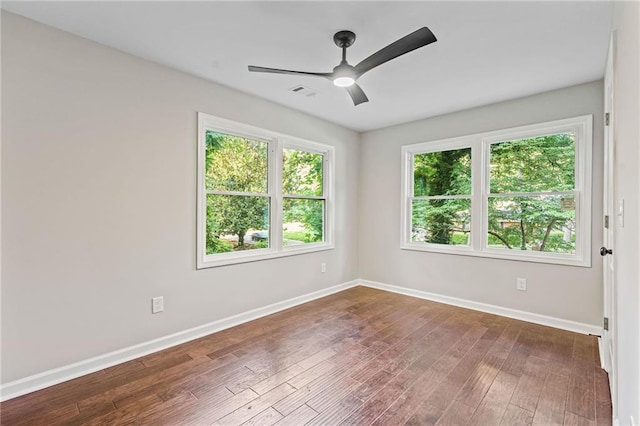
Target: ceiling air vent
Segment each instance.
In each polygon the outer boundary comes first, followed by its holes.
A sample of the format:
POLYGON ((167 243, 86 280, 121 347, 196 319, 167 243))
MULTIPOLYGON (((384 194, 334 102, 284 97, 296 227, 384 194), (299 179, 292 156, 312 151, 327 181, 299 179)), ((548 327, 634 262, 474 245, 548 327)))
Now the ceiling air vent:
POLYGON ((317 95, 317 91, 314 89, 301 85, 297 85, 289 89, 291 91, 294 93, 307 97, 313 97, 317 95))

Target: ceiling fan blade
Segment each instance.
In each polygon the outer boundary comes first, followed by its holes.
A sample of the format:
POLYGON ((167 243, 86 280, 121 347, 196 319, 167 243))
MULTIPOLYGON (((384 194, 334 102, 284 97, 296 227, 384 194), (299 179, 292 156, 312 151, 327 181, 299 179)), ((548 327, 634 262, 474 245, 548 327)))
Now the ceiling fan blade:
POLYGON ((249 65, 247 69, 251 72, 260 72, 267 73, 286 74, 303 75, 323 77, 328 77, 332 76, 332 73, 318 73, 299 71, 288 70, 271 68, 256 66, 249 65))
POLYGON ((355 106, 359 105, 361 103, 368 102, 368 99, 361 87, 356 84, 352 85, 346 88, 353 101, 355 106))
POLYGON ((395 58, 436 41, 438 40, 427 27, 423 27, 410 34, 394 42, 380 50, 374 53, 355 66, 355 71, 359 77, 370 70, 395 58))

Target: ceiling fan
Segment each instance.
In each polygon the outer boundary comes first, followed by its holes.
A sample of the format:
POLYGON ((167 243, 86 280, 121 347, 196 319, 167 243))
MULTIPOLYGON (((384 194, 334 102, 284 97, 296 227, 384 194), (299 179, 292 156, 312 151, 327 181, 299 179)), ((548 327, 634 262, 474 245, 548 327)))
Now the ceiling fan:
POLYGON ((352 31, 345 30, 337 32, 333 38, 335 44, 342 49, 342 61, 330 72, 307 72, 263 67, 250 65, 247 69, 252 72, 257 72, 301 75, 327 78, 333 81, 334 85, 346 88, 355 105, 369 101, 361 87, 355 83, 357 79, 370 70, 393 59, 438 40, 427 27, 423 27, 401 38, 371 55, 353 67, 346 60, 346 49, 354 43, 356 36, 352 31))

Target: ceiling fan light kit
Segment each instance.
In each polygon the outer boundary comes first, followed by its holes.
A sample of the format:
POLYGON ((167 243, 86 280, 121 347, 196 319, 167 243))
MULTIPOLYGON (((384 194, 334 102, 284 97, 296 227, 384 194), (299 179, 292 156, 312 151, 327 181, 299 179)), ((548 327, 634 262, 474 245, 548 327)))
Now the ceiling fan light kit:
POLYGON ((345 88, 351 97, 355 105, 367 102, 368 98, 364 92, 356 82, 362 75, 374 68, 409 52, 437 41, 437 39, 427 27, 423 27, 396 41, 374 53, 355 66, 350 65, 346 59, 346 49, 355 42, 356 36, 352 31, 345 30, 337 32, 333 37, 334 42, 342 51, 342 61, 329 73, 319 73, 262 67, 249 65, 248 70, 252 72, 301 75, 326 78, 332 80, 336 86, 345 88))

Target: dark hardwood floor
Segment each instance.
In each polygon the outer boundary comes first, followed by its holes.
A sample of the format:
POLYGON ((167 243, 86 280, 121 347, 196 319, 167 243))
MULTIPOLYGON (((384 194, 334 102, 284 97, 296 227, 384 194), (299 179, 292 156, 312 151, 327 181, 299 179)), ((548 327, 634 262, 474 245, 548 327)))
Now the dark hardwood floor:
POLYGON ((362 287, 357 287, 291 309, 6 402, 0 406, 2 425, 128 425, 147 424, 296 425, 467 425, 607 425, 611 424, 611 405, 606 372, 600 369, 596 338, 501 317, 362 287))

